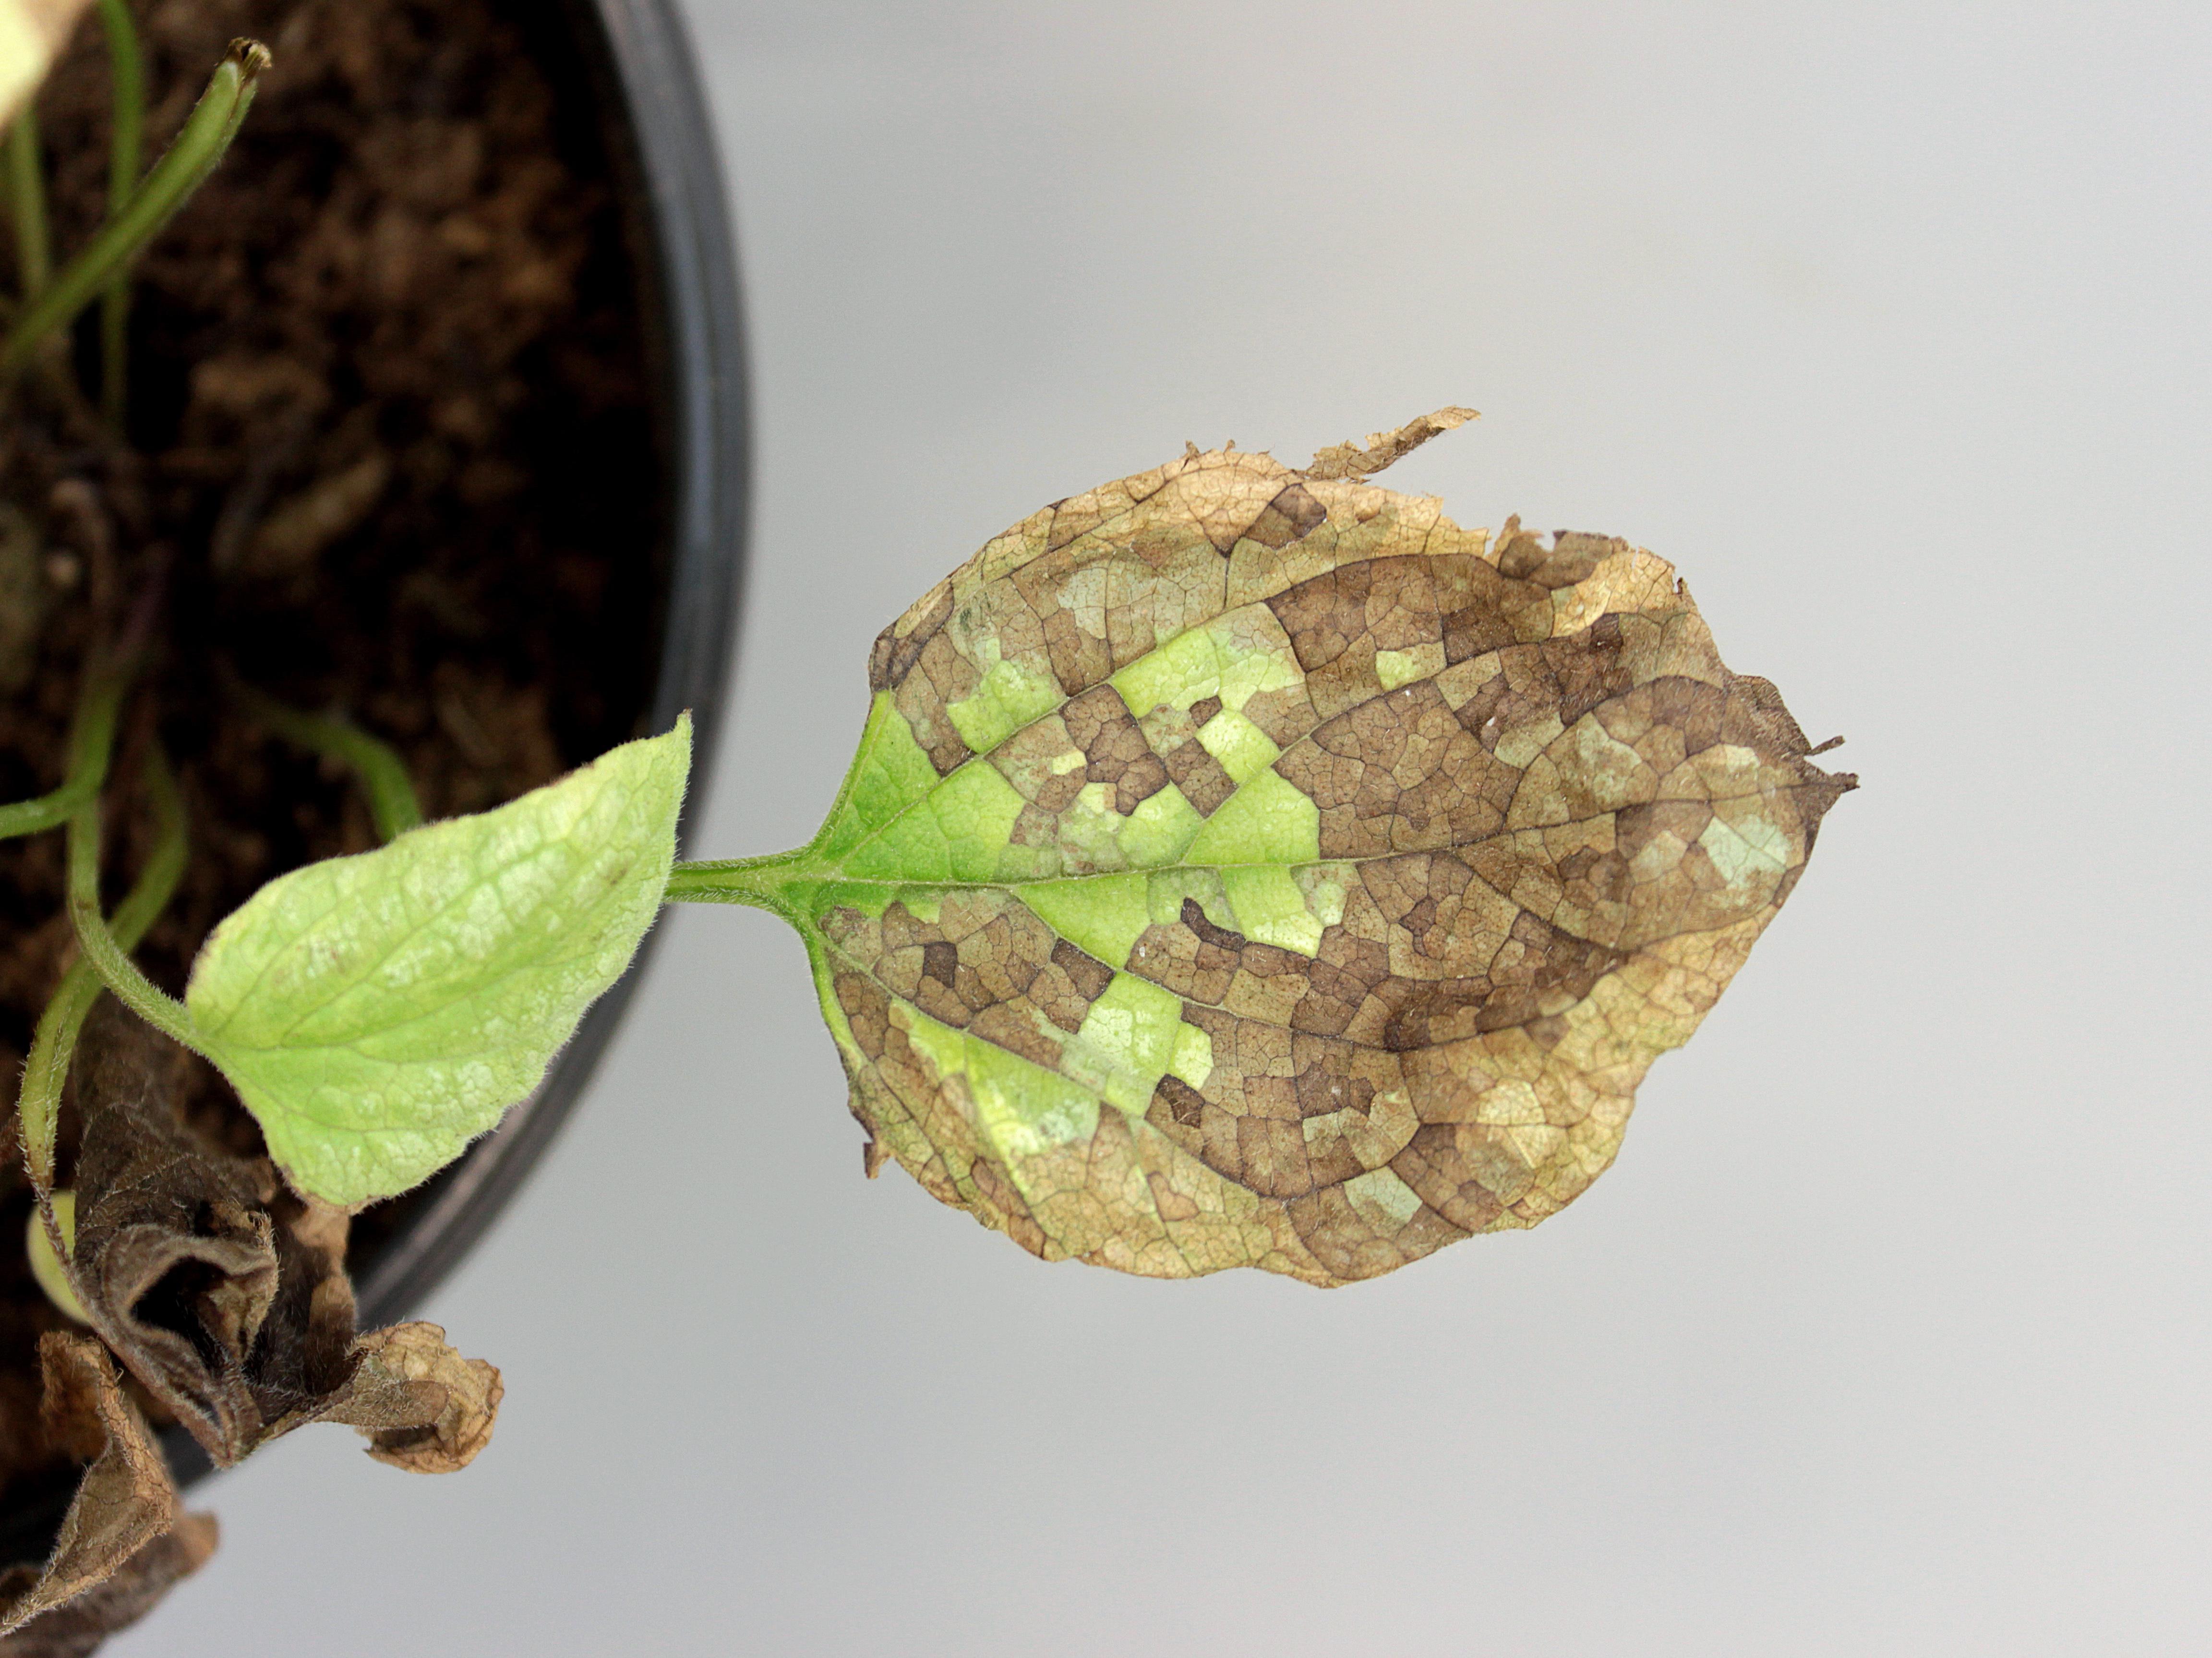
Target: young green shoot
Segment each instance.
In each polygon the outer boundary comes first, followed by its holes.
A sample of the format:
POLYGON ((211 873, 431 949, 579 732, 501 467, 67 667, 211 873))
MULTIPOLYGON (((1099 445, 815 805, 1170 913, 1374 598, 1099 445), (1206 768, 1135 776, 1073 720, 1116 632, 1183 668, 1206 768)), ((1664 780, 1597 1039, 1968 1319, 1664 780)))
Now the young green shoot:
MULTIPOLYGON (((26 1067, 19 1099, 19 1118, 25 1154, 34 1184, 42 1190, 52 1186, 55 1137, 60 1101, 79 1033, 103 985, 91 961, 82 957, 70 967, 39 1021, 26 1067)), ((187 856, 186 820, 181 797, 167 762, 157 747, 149 751, 143 778, 153 812, 156 835, 155 846, 132 887, 103 930, 120 952, 131 951, 167 905, 183 873, 187 856)))
POLYGON ((85 959, 117 997, 157 1029, 216 1064, 261 1125, 270 1155, 298 1190, 349 1209, 406 1190, 442 1167, 534 1088, 588 1007, 624 970, 659 908, 690 755, 688 716, 665 735, 627 743, 568 777, 489 812, 424 826, 374 851, 315 863, 270 881, 213 930, 195 963, 184 1002, 168 997, 138 969, 99 911, 99 805, 82 805, 69 823, 69 909, 85 959))
POLYGON ((299 710, 250 689, 240 687, 235 692, 253 716, 289 741, 350 767, 362 784, 380 839, 388 841, 423 824, 424 817, 404 762, 396 751, 350 722, 338 716, 316 715, 299 710))
POLYGON ((33 104, 27 100, 8 126, 4 142, 6 180, 20 294, 26 308, 46 288, 52 277, 52 247, 38 125, 33 104))
MULTIPOLYGON (((138 32, 126 0, 99 0, 98 11, 108 46, 112 100, 107 216, 111 222, 120 217, 137 188, 143 168, 145 97, 145 67, 138 32)), ((131 285, 127 262, 111 279, 103 295, 100 323, 101 411, 111 430, 121 432, 127 400, 127 342, 131 285)))
POLYGON ((80 806, 94 796, 106 774, 121 700, 131 677, 126 667, 95 668, 81 696, 71 733, 69 768, 62 785, 43 796, 0 806, 0 839, 42 832, 66 824, 80 806))
POLYGON ((174 142, 133 192, 121 211, 110 216, 89 243, 23 307, 0 347, 0 375, 16 374, 44 340, 69 326, 84 308, 123 275, 142 249, 191 197, 226 153, 252 101, 256 79, 270 64, 270 53, 260 43, 244 40, 234 41, 174 142))

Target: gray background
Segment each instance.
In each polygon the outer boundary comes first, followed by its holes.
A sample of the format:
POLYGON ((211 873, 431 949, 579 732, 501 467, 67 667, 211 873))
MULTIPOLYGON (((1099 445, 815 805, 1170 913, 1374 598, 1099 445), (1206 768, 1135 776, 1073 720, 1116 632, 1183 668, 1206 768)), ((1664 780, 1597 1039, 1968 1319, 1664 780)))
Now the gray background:
POLYGON ((890 6, 690 0, 738 207, 760 398, 758 552, 732 722, 690 852, 729 856, 799 843, 826 808, 860 721, 873 632, 982 539, 1046 501, 1226 437, 1290 458, 1455 400, 1486 414, 1389 475, 1461 517, 1622 533, 1679 562, 1734 667, 1773 676, 1815 738, 1842 730, 1866 786, 1833 813, 1807 880, 1694 1045, 1656 1066, 1620 1163, 1581 1205, 1534 1233, 1467 1242, 1387 1280, 1328 1294, 1248 1273, 1170 1285, 1037 1263, 889 1172, 871 1186, 794 940, 752 912, 679 912, 589 1104, 504 1224, 426 1310, 507 1374, 497 1442, 465 1476, 418 1481, 369 1463, 343 1431, 305 1432, 202 1491, 227 1528, 222 1555, 118 1654, 2109 1654, 2207 1649, 2208 1479, 2205 661, 2210 15, 2201 4, 1042 3, 890 6))

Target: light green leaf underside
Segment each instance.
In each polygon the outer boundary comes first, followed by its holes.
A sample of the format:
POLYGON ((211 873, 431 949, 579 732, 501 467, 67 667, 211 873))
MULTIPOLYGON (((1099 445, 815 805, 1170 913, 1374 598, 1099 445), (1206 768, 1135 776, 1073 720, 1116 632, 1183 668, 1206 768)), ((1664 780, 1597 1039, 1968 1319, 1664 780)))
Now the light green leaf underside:
POLYGON ((675 826, 690 765, 689 716, 665 735, 625 744, 569 777, 488 813, 424 826, 372 852, 312 864, 272 881, 216 929, 195 965, 185 1002, 204 1051, 223 1070, 262 1126, 272 1156, 301 1191, 350 1207, 407 1190, 444 1165, 533 1088, 589 1005, 623 972, 657 911, 673 855, 675 826))

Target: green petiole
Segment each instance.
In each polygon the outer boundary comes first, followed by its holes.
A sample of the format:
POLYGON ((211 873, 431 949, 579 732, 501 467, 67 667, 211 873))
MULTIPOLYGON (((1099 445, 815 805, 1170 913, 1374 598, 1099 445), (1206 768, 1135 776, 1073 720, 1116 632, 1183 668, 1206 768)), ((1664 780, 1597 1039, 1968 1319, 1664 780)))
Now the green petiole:
POLYGON ((4 144, 7 181, 20 290, 27 306, 46 287, 52 277, 51 240, 36 115, 28 101, 9 125, 4 144))
POLYGON ((125 669, 97 671, 82 697, 71 736, 69 772, 61 786, 46 795, 0 807, 0 839, 41 832, 66 823, 80 807, 95 795, 108 765, 119 707, 130 675, 125 669))
MULTIPOLYGON (((93 240, 23 308, 0 349, 0 374, 17 372, 42 340, 68 326, 88 304, 127 271, 131 261, 192 194, 222 158, 251 105, 256 79, 272 61, 266 48, 256 41, 235 40, 177 137, 118 213, 112 214, 93 240)), ((22 218, 19 191, 16 218, 22 218)))
POLYGON ((128 949, 101 911, 99 899, 99 869, 100 853, 100 803, 96 795, 78 807, 68 826, 68 908, 83 957, 105 985, 137 1014, 173 1039, 198 1052, 204 1045, 184 1005, 156 987, 129 957, 128 949))
MULTIPOLYGON (((82 1026, 104 986, 89 961, 81 959, 70 967, 38 1022, 18 1100, 23 1148, 33 1180, 40 1192, 52 1187, 55 1137, 61 1096, 82 1026)), ((187 855, 186 820, 181 796, 166 758, 156 747, 149 753, 143 775, 158 830, 155 848, 132 887, 106 926, 116 946, 125 952, 134 948, 169 902, 182 875, 187 855)))
POLYGON ((254 716, 295 744, 346 764, 356 772, 368 798, 372 816, 380 838, 386 842, 422 824, 425 818, 402 759, 391 747, 343 718, 307 714, 248 689, 238 692, 254 716))
POLYGON ((789 852, 747 859, 681 862, 673 866, 663 895, 665 902, 725 903, 744 905, 781 913, 783 906, 777 897, 790 882, 793 870, 802 870, 811 847, 789 852))

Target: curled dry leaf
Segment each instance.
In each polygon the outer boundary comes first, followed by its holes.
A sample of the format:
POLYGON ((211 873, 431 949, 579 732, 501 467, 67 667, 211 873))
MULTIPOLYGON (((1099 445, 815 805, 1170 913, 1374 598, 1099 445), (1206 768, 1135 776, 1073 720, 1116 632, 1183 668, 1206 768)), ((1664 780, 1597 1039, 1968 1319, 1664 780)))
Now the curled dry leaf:
POLYGON ((357 1427, 370 1439, 369 1454, 377 1460, 414 1472, 451 1472, 465 1466, 489 1442, 504 1388, 497 1368, 484 1361, 465 1359, 447 1344, 442 1327, 428 1322, 410 1322, 371 1332, 357 1343, 358 1362, 349 1386, 351 1399, 344 1411, 326 1411, 326 1418, 357 1427))
POLYGON ((88 1033, 81 1098, 84 1127, 77 1162, 74 1272, 87 1314, 133 1374, 222 1466, 230 1466, 269 1440, 312 1422, 335 1421, 359 1428, 379 1459, 431 1472, 462 1466, 488 1439, 500 1392, 495 1369, 452 1351, 435 1326, 406 1324, 356 1337, 355 1298, 344 1264, 349 1222, 345 1210, 291 1194, 265 1160, 240 1158, 207 1143, 178 1117, 173 1104, 182 1054, 127 1015, 104 1009, 88 1033))
POLYGON ((16 1565, 0 1576, 0 1658, 77 1658, 94 1650, 106 1636, 137 1621, 178 1581, 198 1568, 216 1545, 216 1522, 207 1515, 177 1515, 174 1484, 145 1423, 121 1391, 112 1362, 99 1341, 54 1332, 40 1339, 46 1431, 58 1447, 89 1462, 44 1566, 16 1565))
POLYGON ((851 776, 817 840, 788 857, 727 867, 723 893, 776 907, 802 930, 876 1167, 887 1149, 929 1190, 1038 1253, 1170 1277, 1252 1265, 1324 1285, 1377 1275, 1471 1234, 1535 1224, 1578 1196, 1613 1158, 1647 1066, 1689 1037, 1797 881, 1823 814, 1853 779, 1822 772, 1770 684, 1730 673, 1669 564, 1619 539, 1461 528, 1438 506, 1362 480, 1468 412, 1450 409, 1293 470, 1261 454, 1199 453, 1047 507, 994 540, 882 634, 870 663, 874 705, 851 776))
POLYGON ((270 1205, 278 1188, 266 1163, 240 1159, 206 1143, 179 1120, 173 1106, 181 1055, 126 1014, 103 1003, 81 1051, 78 1098, 82 1117, 72 1260, 82 1303, 94 1325, 155 1396, 224 1466, 259 1440, 264 1423, 246 1372, 278 1287, 279 1265, 270 1205))

